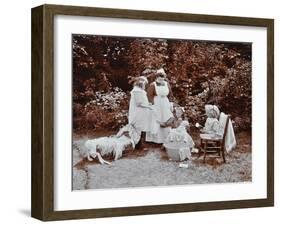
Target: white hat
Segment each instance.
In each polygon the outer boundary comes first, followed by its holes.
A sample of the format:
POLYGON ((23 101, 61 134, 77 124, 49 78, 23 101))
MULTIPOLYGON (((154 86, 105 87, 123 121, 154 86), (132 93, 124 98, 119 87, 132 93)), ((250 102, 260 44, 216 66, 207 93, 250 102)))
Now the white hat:
POLYGON ((162 68, 158 69, 156 72, 156 74, 163 75, 165 78, 167 75, 164 69, 162 68))
POLYGON ((147 69, 143 70, 141 74, 143 75, 147 75, 152 73, 156 71, 154 70, 149 68, 145 68, 147 69))
POLYGON ((180 125, 181 126, 185 127, 189 127, 189 122, 187 120, 183 120, 180 125))
POLYGON ((148 83, 148 79, 144 76, 140 76, 139 78, 138 76, 138 79, 144 81, 146 83, 148 83))
POLYGON ((215 105, 205 105, 205 110, 208 117, 218 118, 220 114, 219 108, 215 105))

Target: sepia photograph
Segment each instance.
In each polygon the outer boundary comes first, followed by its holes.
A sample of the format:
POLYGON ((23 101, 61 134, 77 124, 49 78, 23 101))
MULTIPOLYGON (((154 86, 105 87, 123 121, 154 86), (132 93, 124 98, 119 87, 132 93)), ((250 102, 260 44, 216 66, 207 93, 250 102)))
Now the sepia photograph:
POLYGON ((32 117, 31 132, 31 217, 45 221, 145 215, 250 208, 274 206, 274 18, 252 17, 246 14, 242 16, 226 13, 221 15, 205 14, 203 9, 193 13, 180 10, 176 11, 126 8, 56 5, 45 4, 32 9, 31 88, 32 117))
POLYGON ((252 42, 232 42, 199 40, 109 36, 82 34, 72 34, 72 190, 129 188, 163 186, 174 186, 198 184, 231 183, 246 183, 252 180, 252 42))

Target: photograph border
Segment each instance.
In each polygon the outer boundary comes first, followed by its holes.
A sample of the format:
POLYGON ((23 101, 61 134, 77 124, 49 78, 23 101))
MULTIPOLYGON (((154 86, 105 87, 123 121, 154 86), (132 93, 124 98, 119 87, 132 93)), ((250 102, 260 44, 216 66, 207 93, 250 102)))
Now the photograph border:
POLYGON ((274 206, 274 20, 270 19, 207 15, 133 10, 101 8, 70 6, 54 5, 42 5, 32 9, 32 31, 31 29, 32 41, 31 49, 32 57, 32 148, 31 171, 32 175, 31 186, 31 216, 44 221, 74 219, 106 217, 168 213, 242 208, 274 206), (115 208, 83 209, 64 211, 55 211, 54 206, 54 94, 54 19, 55 15, 63 15, 117 18, 181 22, 248 26, 263 27, 267 28, 267 198, 263 199, 255 199, 231 201, 208 202, 192 203, 184 203, 163 205, 143 206, 115 208))

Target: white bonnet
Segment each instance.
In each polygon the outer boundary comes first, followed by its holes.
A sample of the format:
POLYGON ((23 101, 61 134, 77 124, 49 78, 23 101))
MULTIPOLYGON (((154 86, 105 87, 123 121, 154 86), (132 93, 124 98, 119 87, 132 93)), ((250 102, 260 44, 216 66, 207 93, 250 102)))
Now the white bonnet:
POLYGON ((183 120, 185 121, 182 121, 180 125, 184 127, 188 127, 189 126, 189 122, 187 120, 183 120))
POLYGON ((205 110, 208 117, 217 118, 219 117, 220 113, 219 108, 215 105, 205 105, 205 110))
POLYGON ((159 73, 159 75, 163 75, 165 78, 167 75, 164 69, 162 68, 161 68, 156 71, 157 76, 159 73))
POLYGON ((140 80, 146 82, 144 83, 148 83, 148 79, 144 76, 140 76, 139 79, 140 80))
POLYGON ((136 77, 132 80, 134 80, 134 85, 136 85, 144 82, 144 83, 148 84, 148 81, 146 77, 144 76, 138 76, 140 77, 136 77))

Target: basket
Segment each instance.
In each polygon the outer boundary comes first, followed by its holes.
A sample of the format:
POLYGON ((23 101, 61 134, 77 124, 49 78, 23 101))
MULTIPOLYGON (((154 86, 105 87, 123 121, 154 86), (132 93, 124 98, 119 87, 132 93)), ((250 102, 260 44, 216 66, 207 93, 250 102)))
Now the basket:
POLYGON ((165 143, 164 146, 170 159, 174 160, 175 161, 181 161, 179 152, 180 148, 184 148, 186 147, 185 143, 173 142, 169 142, 171 143, 165 143))

